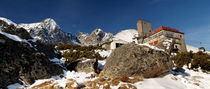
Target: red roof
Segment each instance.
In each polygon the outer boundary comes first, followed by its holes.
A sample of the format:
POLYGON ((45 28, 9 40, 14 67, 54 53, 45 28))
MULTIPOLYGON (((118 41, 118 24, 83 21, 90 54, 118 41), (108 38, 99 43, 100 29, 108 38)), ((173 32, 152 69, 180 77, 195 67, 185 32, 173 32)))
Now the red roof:
POLYGON ((165 30, 175 32, 179 32, 179 30, 169 27, 161 26, 159 27, 153 31, 152 31, 149 33, 145 35, 148 37, 162 30, 165 30))
POLYGON ((166 30, 175 32, 179 32, 179 30, 169 27, 161 26, 153 31, 158 32, 161 30, 166 30))

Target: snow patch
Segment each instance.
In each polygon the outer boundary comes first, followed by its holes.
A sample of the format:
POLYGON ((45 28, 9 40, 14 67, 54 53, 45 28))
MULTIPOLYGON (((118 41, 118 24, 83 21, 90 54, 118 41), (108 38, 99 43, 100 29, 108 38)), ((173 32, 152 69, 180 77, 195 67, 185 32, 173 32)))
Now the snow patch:
POLYGON ((111 54, 112 50, 95 50, 95 52, 97 52, 101 55, 99 56, 106 57, 107 57, 111 54))
POLYGON ((14 40, 15 41, 28 43, 30 46, 31 47, 33 47, 28 41, 19 37, 15 35, 9 34, 1 31, 1 28, 0 30, 0 34, 2 34, 9 38, 10 39, 14 40))
POLYGON ((147 43, 143 43, 145 44, 137 44, 141 46, 146 46, 152 49, 160 51, 164 51, 164 49, 161 49, 155 46, 150 45, 147 43))
POLYGON ((168 50, 169 49, 171 44, 173 40, 171 39, 167 39, 165 40, 164 40, 163 44, 166 48, 168 50))
POLYGON ((24 88, 24 86, 18 83, 13 84, 9 85, 6 87, 9 89, 15 89, 19 88, 20 89, 24 88))
POLYGON ((66 62, 57 58, 52 58, 54 59, 50 59, 51 62, 62 65, 66 62))

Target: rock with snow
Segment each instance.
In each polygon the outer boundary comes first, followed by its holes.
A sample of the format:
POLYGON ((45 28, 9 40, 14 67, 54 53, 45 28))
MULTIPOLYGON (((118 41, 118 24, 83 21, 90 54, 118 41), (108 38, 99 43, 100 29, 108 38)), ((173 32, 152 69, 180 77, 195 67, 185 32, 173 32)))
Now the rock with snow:
POLYGON ((77 41, 75 37, 70 33, 67 33, 63 31, 62 30, 53 19, 49 18, 46 19, 41 22, 28 24, 18 24, 18 26, 23 28, 27 30, 34 39, 43 41, 44 42, 48 42, 57 44, 58 43, 68 43, 72 44, 77 43, 77 41))
POLYGON ((123 45, 120 47, 115 49, 107 59, 106 63, 104 67, 104 70, 102 71, 105 77, 114 77, 127 76, 142 75, 145 77, 153 77, 165 72, 166 72, 172 69, 173 65, 173 63, 168 54, 162 51, 156 50, 146 46, 141 46, 136 44, 130 43, 132 44, 127 44, 123 45))
POLYGON ((0 17, 0 21, 1 31, 4 32, 14 35, 16 35, 23 39, 28 39, 26 40, 31 39, 32 39, 32 38, 28 32, 24 29, 22 28, 18 28, 16 24, 8 19, 0 17))
POLYGON ((3 23, 4 27, 6 25, 10 25, 17 26, 17 24, 10 20, 6 18, 2 17, 0 17, 0 24, 2 25, 3 23))
POLYGON ((79 72, 84 72, 88 73, 92 72, 96 72, 96 71, 98 68, 98 60, 96 59, 85 59, 81 60, 77 60, 69 64, 67 67, 68 70, 73 71, 73 70, 79 72))
MULTIPOLYGON (((5 42, 0 42, 0 67, 0 88, 5 88, 7 85, 16 83, 20 82, 20 79, 24 81, 26 84, 30 84, 34 83, 37 79, 49 78, 52 76, 57 75, 63 72, 62 68, 58 65, 51 62, 50 61, 49 59, 51 55, 50 56, 47 54, 45 53, 51 53, 49 52, 44 52, 43 50, 39 50, 39 49, 35 47, 38 44, 29 41, 25 39, 23 39, 18 36, 3 32, 0 29, 0 39, 5 42)), ((45 46, 46 49, 54 52, 54 50, 49 50, 52 49, 47 46, 45 46)))
POLYGON ((88 46, 92 45, 93 46, 99 46, 104 43, 107 42, 113 41, 112 40, 113 34, 111 33, 106 33, 104 32, 100 29, 96 29, 90 34, 79 33, 77 36, 78 40, 80 41, 82 45, 88 46))

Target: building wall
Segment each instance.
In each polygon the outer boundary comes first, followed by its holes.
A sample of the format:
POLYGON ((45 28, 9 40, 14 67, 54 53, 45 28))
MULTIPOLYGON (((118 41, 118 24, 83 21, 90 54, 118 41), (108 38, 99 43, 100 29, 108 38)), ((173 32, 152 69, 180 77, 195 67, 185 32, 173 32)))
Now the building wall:
POLYGON ((110 45, 110 49, 112 49, 112 50, 116 48, 117 48, 116 45, 117 43, 124 44, 128 44, 128 42, 120 40, 116 40, 118 41, 112 41, 110 45))
POLYGON ((184 34, 179 33, 175 32, 167 31, 163 30, 159 32, 148 37, 144 39, 144 43, 148 43, 148 44, 156 46, 156 45, 161 44, 162 44, 163 41, 167 39, 171 39, 171 37, 174 41, 175 39, 175 46, 177 46, 177 48, 178 48, 180 52, 187 51, 186 46, 186 44, 184 38, 184 34))
POLYGON ((166 37, 171 38, 173 38, 175 41, 176 45, 177 45, 180 52, 182 52, 187 51, 186 46, 185 39, 184 38, 184 34, 175 32, 167 31, 165 31, 166 35, 166 37))

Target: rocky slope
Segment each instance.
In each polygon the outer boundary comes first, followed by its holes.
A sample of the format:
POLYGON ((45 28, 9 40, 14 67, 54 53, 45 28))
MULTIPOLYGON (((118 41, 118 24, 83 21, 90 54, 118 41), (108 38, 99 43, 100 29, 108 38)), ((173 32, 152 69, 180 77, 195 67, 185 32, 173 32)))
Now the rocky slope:
POLYGON ((108 42, 112 41, 113 35, 112 33, 106 33, 100 29, 96 29, 90 34, 86 34, 82 33, 82 32, 77 35, 78 40, 80 41, 82 45, 88 46, 91 45, 95 46, 99 46, 104 43, 107 42, 108 42))
POLYGON ((56 50, 53 45, 51 45, 43 44, 42 42, 34 40, 26 30, 22 28, 15 28, 18 27, 14 25, 4 21, 1 21, 0 30, 0 70, 0 88, 5 88, 7 85, 23 81, 27 84, 31 84, 35 82, 35 80, 40 79, 49 78, 52 76, 57 75, 62 73, 63 71, 62 67, 56 64, 53 63, 48 59, 56 57, 60 57, 59 53, 56 53, 56 50))

